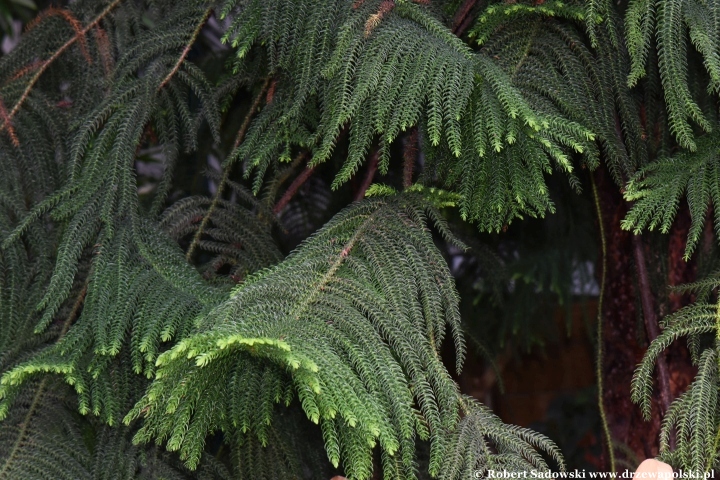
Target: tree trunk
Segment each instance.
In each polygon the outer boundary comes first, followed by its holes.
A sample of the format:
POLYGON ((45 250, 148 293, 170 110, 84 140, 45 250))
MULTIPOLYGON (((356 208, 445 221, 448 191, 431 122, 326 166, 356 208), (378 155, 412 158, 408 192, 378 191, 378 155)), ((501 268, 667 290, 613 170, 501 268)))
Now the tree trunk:
MULTIPOLYGON (((687 299, 668 293, 665 286, 693 281, 695 266, 682 260, 689 225, 685 225, 683 211, 678 216, 679 220, 670 235, 652 244, 652 250, 645 243, 633 245, 633 233, 621 229, 620 225, 629 207, 606 170, 600 169, 595 177, 597 183, 607 244, 607 280, 603 309, 604 315, 602 368, 604 385, 603 399, 616 454, 636 466, 635 462, 658 455, 658 438, 663 410, 660 404, 662 389, 657 377, 660 373, 656 366, 651 417, 649 421, 643 420, 640 409, 630 401, 630 388, 635 367, 641 361, 649 343, 648 332, 644 320, 641 298, 645 295, 645 305, 656 309, 649 316, 653 321, 687 303, 687 299), (644 254, 648 279, 639 279, 635 258, 640 253, 644 254), (635 247, 642 248, 642 252, 633 251, 635 247)), ((684 345, 677 342, 668 349, 665 359, 669 401, 673 400, 687 387, 694 373, 690 365, 688 352, 684 345)), ((619 470, 626 468, 620 463, 619 470)))

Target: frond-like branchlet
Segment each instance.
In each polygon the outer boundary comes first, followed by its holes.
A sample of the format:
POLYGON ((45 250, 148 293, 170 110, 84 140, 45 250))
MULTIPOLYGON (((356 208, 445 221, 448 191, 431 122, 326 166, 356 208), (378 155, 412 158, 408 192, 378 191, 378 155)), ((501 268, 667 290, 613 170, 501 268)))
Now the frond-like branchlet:
POLYGON ((720 92, 720 62, 717 56, 720 34, 718 16, 720 12, 714 3, 700 2, 689 0, 634 0, 629 3, 625 16, 625 35, 632 66, 627 81, 629 86, 635 86, 646 73, 646 67, 652 50, 657 49, 657 58, 669 119, 669 126, 681 146, 692 151, 697 149, 691 120, 708 132, 713 129, 706 113, 702 111, 697 93, 691 90, 688 66, 688 39, 702 56, 705 72, 708 76, 708 91, 715 93, 720 92))
MULTIPOLYGON (((654 364, 659 356, 672 342, 682 336, 688 336, 697 351, 700 347, 700 336, 713 332, 716 339, 714 346, 704 349, 700 355, 694 354, 697 359, 698 373, 687 391, 674 400, 663 419, 660 437, 660 456, 675 467, 695 471, 709 471, 718 467, 720 444, 718 433, 720 426, 720 409, 718 398, 720 379, 718 375, 718 347, 717 340, 720 329, 720 303, 711 304, 700 301, 675 312, 664 320, 664 330, 652 343, 634 375, 632 386, 632 400, 640 405, 643 415, 648 419, 650 415, 654 364), (676 447, 670 450, 670 441, 674 431, 676 447)), ((713 278, 685 286, 686 290, 699 291, 701 295, 713 284, 717 287, 717 278, 713 278)))
POLYGON ((542 450, 554 459, 561 471, 565 471, 565 464, 557 446, 547 438, 532 431, 521 427, 506 425, 486 407, 471 398, 463 398, 464 415, 454 432, 449 435, 446 442, 443 467, 439 476, 440 480, 458 480, 479 475, 486 475, 489 470, 515 472, 550 472, 550 468, 537 450, 542 450))
POLYGON ((187 480, 228 480, 232 477, 226 468, 210 456, 204 455, 197 472, 190 472, 171 455, 156 448, 146 449, 135 447, 131 441, 133 432, 128 428, 113 428, 100 424, 88 418, 81 418, 67 406, 72 396, 66 387, 48 379, 30 385, 23 394, 0 426, 0 478, 36 480, 156 480, 160 479, 187 480))
POLYGON ((702 472, 706 472, 718 467, 720 442, 717 433, 720 426, 720 409, 718 403, 718 356, 716 348, 707 348, 700 357, 698 373, 695 379, 687 391, 674 401, 663 422, 661 434, 661 455, 679 468, 702 472), (669 439, 675 429, 677 447, 673 450, 669 450, 669 439))
POLYGON ((348 473, 358 478, 368 478, 372 469, 372 447, 377 443, 388 454, 403 459, 403 475, 412 475, 414 444, 419 420, 426 424, 433 446, 432 464, 440 465, 442 432, 454 428, 458 416, 457 389, 440 360, 439 349, 448 328, 454 335, 459 365, 465 348, 459 331, 457 298, 449 272, 425 225, 426 207, 413 195, 366 200, 340 213, 280 265, 250 277, 229 299, 204 317, 199 331, 159 357, 155 381, 126 419, 145 417, 136 439, 142 442, 155 438, 166 442, 169 450, 178 450, 190 466, 196 466, 206 433, 216 430, 249 432, 265 444, 273 420, 274 403, 288 403, 296 396, 310 421, 321 424, 330 460, 335 466, 342 460, 348 473))
POLYGON ((274 218, 272 212, 266 208, 243 186, 225 178, 226 185, 230 188, 230 199, 218 199, 217 205, 212 209, 213 198, 201 196, 188 197, 175 202, 162 215, 161 226, 178 243, 195 237, 205 218, 209 215, 197 244, 200 257, 208 257, 199 268, 205 279, 230 278, 236 283, 243 281, 248 274, 279 262, 282 258, 269 231, 274 218))
POLYGON ((641 170, 632 178, 627 187, 625 194, 625 199, 635 202, 622 224, 623 228, 638 233, 646 229, 651 230, 658 229, 664 233, 668 232, 677 213, 681 199, 686 198, 690 210, 691 222, 685 253, 686 259, 690 257, 700 239, 709 206, 714 205, 714 220, 716 232, 720 232, 720 145, 716 134, 708 134, 699 138, 697 152, 682 152, 672 156, 659 159, 641 170))

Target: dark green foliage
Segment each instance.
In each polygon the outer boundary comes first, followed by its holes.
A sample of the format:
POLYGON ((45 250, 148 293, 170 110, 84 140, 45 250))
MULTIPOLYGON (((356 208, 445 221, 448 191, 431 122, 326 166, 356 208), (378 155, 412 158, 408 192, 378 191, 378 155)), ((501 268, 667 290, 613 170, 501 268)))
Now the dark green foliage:
MULTIPOLYGON (((266 45, 271 74, 277 74, 278 91, 272 104, 261 113, 240 149, 230 158, 247 159, 247 173, 256 172, 256 189, 275 158, 289 160, 292 149, 302 147, 312 150, 311 166, 329 160, 341 130, 349 125, 348 155, 333 181, 336 189, 357 172, 369 151, 377 147, 380 157, 380 173, 390 169, 390 145, 405 131, 418 124, 429 156, 442 158, 436 168, 451 171, 446 183, 462 191, 461 212, 484 230, 497 230, 514 218, 525 215, 542 216, 551 208, 543 175, 555 167, 570 174, 573 170, 571 152, 585 152, 592 167, 598 162, 590 128, 550 106, 540 105, 514 84, 514 68, 504 69, 483 52, 475 52, 449 32, 428 9, 408 1, 395 2, 391 7, 379 0, 359 2, 277 2, 241 2, 226 37, 238 50, 239 66, 252 42, 266 45), (489 177, 506 161, 518 162, 506 167, 509 175, 489 177), (461 175, 468 171, 479 172, 474 175, 461 175)), ((566 44, 561 42, 564 56, 573 55, 566 44)), ((233 12, 233 1, 222 12, 233 12)))
MULTIPOLYGON (((491 2, 475 8, 465 24, 451 26, 461 2, 390 0, 254 0, 200 1, 81 0, 40 12, 15 49, 0 60, 0 452, 0 478, 324 478, 341 471, 353 479, 368 479, 378 471, 387 479, 464 478, 478 470, 548 468, 539 449, 565 467, 554 443, 526 429, 505 425, 485 407, 462 395, 443 361, 445 337, 452 337, 456 370, 461 369, 465 347, 455 281, 443 255, 461 255, 446 219, 498 234, 515 219, 555 212, 552 186, 560 180, 579 193, 584 172, 604 165, 634 203, 624 228, 668 230, 684 195, 694 218, 686 254, 693 253, 709 204, 718 205, 715 133, 708 133, 715 123, 720 72, 716 57, 718 7, 713 3, 632 1, 625 10, 609 2, 491 2), (563 173, 554 183, 546 181, 554 169, 563 173), (283 247, 301 245, 283 259, 283 247), (418 452, 428 446, 427 462, 418 452)), ((677 424, 678 447, 665 455, 681 467, 714 467, 717 455, 717 351, 702 350, 705 333, 718 331, 712 280, 706 280, 697 304, 671 315, 638 371, 632 393, 647 415, 654 359, 676 337, 688 335, 700 366, 698 378, 666 417, 663 441, 677 424)), ((567 229, 572 238, 556 242, 552 254, 523 251, 507 240, 493 262, 523 254, 511 273, 530 290, 547 285, 555 295, 569 289, 573 271, 555 269, 561 258, 585 262, 592 254, 570 243, 583 239, 581 230, 567 229)), ((508 282, 501 265, 487 282, 508 282)))
POLYGON ((657 228, 664 233, 668 232, 677 213, 681 199, 686 198, 689 206, 692 220, 685 256, 689 258, 697 245, 706 219, 708 207, 714 206, 714 220, 716 233, 720 231, 720 172, 718 168, 720 149, 716 134, 708 134, 697 139, 698 148, 695 153, 683 152, 672 157, 662 158, 642 169, 629 183, 625 195, 627 199, 637 202, 623 222, 623 228, 630 229, 639 232, 645 229, 652 230, 657 228))
POLYGON ((505 425, 483 405, 467 397, 464 401, 465 414, 456 431, 449 439, 445 453, 446 464, 440 478, 444 480, 458 480, 474 476, 477 471, 487 475, 487 470, 504 471, 529 471, 548 472, 548 467, 542 456, 534 451, 539 448, 554 458, 562 468, 563 464, 562 456, 556 446, 546 438, 530 430, 514 426, 509 428, 505 425), (524 452, 524 456, 517 455, 516 452, 524 452))
MULTIPOLYGON (((213 198, 202 196, 187 197, 176 202, 163 213, 160 225, 177 242, 187 239, 190 243, 197 242, 197 248, 211 255, 200 269, 205 278, 212 278, 218 276, 218 271, 229 268, 229 276, 236 282, 244 280, 247 274, 278 262, 282 258, 274 243, 269 228, 273 218, 272 212, 264 206, 241 185, 225 179, 236 201, 220 199, 215 203, 213 198), (206 224, 201 223, 207 217, 206 224), (196 238, 200 230, 200 237, 196 238)), ((227 274, 219 279, 228 279, 227 274)))
POLYGON ((112 428, 89 419, 80 418, 64 405, 69 397, 67 388, 45 379, 29 387, 11 410, 0 433, 0 478, 22 478, 30 480, 45 480, 49 478, 61 480, 147 480, 159 478, 167 479, 228 480, 232 477, 225 468, 211 457, 205 455, 201 465, 193 475, 170 456, 156 448, 142 449, 131 444, 132 431, 126 428, 112 428))
POLYGON ((697 147, 690 119, 706 131, 712 131, 712 126, 698 99, 698 91, 693 91, 688 64, 689 49, 688 38, 702 57, 703 65, 708 75, 707 92, 718 93, 720 86, 720 66, 716 54, 718 47, 718 9, 716 3, 679 0, 662 1, 646 0, 633 0, 629 4, 625 19, 627 44, 631 60, 631 68, 628 78, 628 84, 633 87, 646 72, 646 66, 652 50, 657 50, 659 71, 669 116, 669 126, 681 147, 694 151, 697 147))
POLYGON ((507 72, 454 36, 431 8, 401 1, 383 14, 381 2, 245 2, 220 6, 196 1, 145 3, 117 0, 108 3, 88 1, 42 12, 13 52, 0 60, 1 165, 5 173, 0 191, 1 280, 0 478, 316 478, 340 464, 351 478, 370 478, 376 449, 386 478, 416 478, 420 468, 442 476, 444 456, 459 444, 483 448, 469 457, 456 458, 457 469, 487 468, 500 462, 517 469, 531 462, 546 469, 534 447, 555 448, 548 441, 505 425, 462 397, 439 356, 445 335, 452 334, 459 370, 464 350, 454 282, 426 223, 451 238, 436 207, 459 206, 484 229, 494 229, 524 212, 541 216, 551 205, 526 189, 484 215, 458 194, 418 184, 401 195, 389 189, 338 214, 284 261, 272 238, 273 210, 232 179, 233 165, 243 159, 246 176, 255 171, 254 191, 300 148, 311 152, 311 166, 332 160, 337 135, 350 123, 347 156, 335 173, 334 188, 348 182, 378 140, 381 173, 390 169, 390 146, 404 130, 418 127, 436 159, 448 147, 453 159, 472 135, 464 112, 470 101, 493 104, 493 116, 480 120, 496 126, 488 147, 467 147, 478 158, 487 150, 507 152, 516 139, 535 155, 530 167, 538 183, 552 162, 570 172, 569 151, 593 147, 586 127, 534 107, 508 80, 507 72), (236 47, 233 73, 218 74, 191 60, 203 26, 221 9, 231 18, 221 28, 236 47), (226 158, 221 175, 209 174, 215 190, 195 193, 181 174, 210 140, 226 158), (230 109, 247 116, 233 145, 227 142, 230 109), (138 190, 139 159, 161 170, 138 190), (418 441, 430 442, 430 465, 420 465, 415 453, 418 441), (315 441, 302 442, 307 419, 320 424, 315 441), (237 100, 249 90, 254 98, 249 107, 237 100), (166 445, 149 448, 143 444, 151 439, 166 445), (143 419, 124 427, 120 419, 143 419))
POLYGON ((717 274, 710 278, 694 284, 683 286, 684 290, 695 291, 698 296, 697 302, 665 318, 663 332, 650 346, 647 353, 635 374, 632 387, 632 399, 639 403, 645 416, 650 416, 650 399, 652 387, 652 374, 655 362, 663 350, 674 340, 681 337, 688 337, 688 345, 698 368, 697 376, 686 392, 674 400, 663 421, 660 443, 660 452, 663 458, 672 464, 697 471, 707 471, 717 467, 720 455, 717 433, 720 426, 720 410, 718 406, 718 347, 717 342, 718 320, 718 303, 712 301, 709 294, 718 286, 717 274), (707 344, 702 337, 712 332, 715 340, 701 352, 701 346, 707 344), (670 439, 671 435, 676 435, 677 447, 670 451, 670 439))

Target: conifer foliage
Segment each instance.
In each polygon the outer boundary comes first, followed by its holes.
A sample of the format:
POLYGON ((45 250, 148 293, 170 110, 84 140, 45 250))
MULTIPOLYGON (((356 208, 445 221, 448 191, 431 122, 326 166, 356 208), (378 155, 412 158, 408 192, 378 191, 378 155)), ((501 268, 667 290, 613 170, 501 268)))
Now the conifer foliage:
MULTIPOLYGON (((465 348, 455 282, 440 248, 466 248, 452 235, 444 209, 453 208, 482 232, 500 232, 516 219, 544 216, 555 210, 546 176, 557 170, 580 193, 579 169, 607 168, 634 205, 623 226, 639 231, 657 226, 667 230, 685 193, 694 218, 687 253, 693 253, 710 202, 720 229, 715 99, 720 83, 715 2, 633 0, 626 8, 611 2, 488 2, 424 0, 82 0, 44 9, 26 27, 21 41, 0 63, 0 478, 186 478, 219 479, 328 478, 340 470, 351 479, 465 478, 489 470, 566 468, 554 442, 529 430, 503 424, 488 408, 462 394, 445 364, 452 343, 456 372, 462 368, 465 348), (304 195, 331 216, 287 255, 280 241, 293 215, 315 219, 297 199, 304 195), (310 176, 318 177, 311 193, 301 191, 310 176), (689 40, 700 60, 689 64, 689 40)), ((715 467, 718 455, 717 347, 701 351, 702 335, 719 331, 711 279, 697 287, 704 292, 697 304, 671 316, 638 371, 633 396, 648 411, 653 359, 676 337, 689 335, 701 369, 696 381, 667 414, 663 443, 677 425, 679 445, 666 456, 678 465, 715 467)))

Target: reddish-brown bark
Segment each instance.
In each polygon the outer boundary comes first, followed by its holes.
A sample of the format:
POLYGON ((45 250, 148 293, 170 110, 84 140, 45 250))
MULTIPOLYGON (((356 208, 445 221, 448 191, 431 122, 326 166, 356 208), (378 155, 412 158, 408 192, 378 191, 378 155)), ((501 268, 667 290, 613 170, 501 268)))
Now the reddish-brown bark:
MULTIPOLYGON (((681 260, 688 231, 681 214, 670 236, 668 251, 655 249, 651 251, 646 243, 641 244, 646 262, 649 280, 644 286, 638 279, 632 233, 621 229, 620 224, 629 207, 607 172, 603 170, 596 173, 608 249, 607 278, 604 304, 603 373, 605 388, 603 399, 613 440, 617 444, 624 444, 640 459, 656 456, 658 452, 658 435, 661 423, 660 390, 657 378, 659 371, 655 369, 656 381, 654 386, 651 420, 644 421, 638 407, 630 401, 630 386, 636 366, 642 359, 649 341, 643 318, 641 285, 647 288, 657 285, 684 283, 694 277, 694 267, 681 260), (664 277, 659 266, 663 260, 662 255, 668 255, 668 275, 664 277)), ((676 342, 666 353, 667 372, 671 401, 684 391, 694 375, 686 349, 681 342, 676 342)), ((665 291, 656 291, 644 292, 652 297, 654 312, 649 316, 656 319, 683 304, 683 298, 668 297, 665 291)))
POLYGON ((596 175, 607 245, 607 279, 603 309, 604 313, 603 345, 604 353, 602 369, 605 388, 603 398, 613 442, 620 442, 626 445, 642 459, 657 454, 657 436, 659 431, 660 419, 656 395, 653 401, 652 417, 650 422, 643 421, 640 411, 630 400, 630 387, 635 367, 641 360, 647 346, 646 337, 638 301, 633 255, 632 234, 620 228, 620 223, 627 211, 627 205, 610 176, 603 169, 596 175), (643 432, 643 436, 636 433, 643 432))

